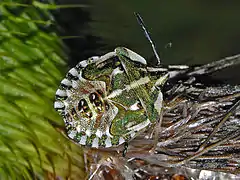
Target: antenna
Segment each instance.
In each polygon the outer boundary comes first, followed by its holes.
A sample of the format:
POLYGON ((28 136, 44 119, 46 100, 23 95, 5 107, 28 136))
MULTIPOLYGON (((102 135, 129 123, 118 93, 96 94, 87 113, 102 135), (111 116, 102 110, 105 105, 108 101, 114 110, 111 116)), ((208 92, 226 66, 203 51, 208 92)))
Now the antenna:
POLYGON ((157 59, 158 63, 159 66, 161 63, 160 58, 156 50, 155 44, 153 42, 150 36, 150 34, 146 28, 146 27, 143 20, 140 15, 141 14, 139 14, 135 12, 134 13, 135 15, 139 24, 142 28, 146 37, 151 44, 153 51, 157 59))

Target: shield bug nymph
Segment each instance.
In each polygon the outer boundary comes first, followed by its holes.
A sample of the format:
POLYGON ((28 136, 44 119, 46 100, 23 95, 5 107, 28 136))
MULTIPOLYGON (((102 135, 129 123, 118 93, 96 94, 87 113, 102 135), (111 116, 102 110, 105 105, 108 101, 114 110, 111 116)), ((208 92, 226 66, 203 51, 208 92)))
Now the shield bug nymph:
POLYGON ((162 102, 163 98, 159 86, 162 86, 167 79, 167 74, 158 77, 152 76, 148 73, 146 60, 138 54, 124 47, 118 47, 112 52, 106 54, 100 57, 93 57, 78 63, 76 67, 70 69, 66 76, 61 82, 59 88, 56 92, 56 98, 54 106, 56 110, 60 112, 66 125, 68 137, 72 139, 79 144, 97 148, 100 147, 115 147, 134 138, 139 133, 149 127, 150 124, 154 123, 159 119, 162 107, 162 102))

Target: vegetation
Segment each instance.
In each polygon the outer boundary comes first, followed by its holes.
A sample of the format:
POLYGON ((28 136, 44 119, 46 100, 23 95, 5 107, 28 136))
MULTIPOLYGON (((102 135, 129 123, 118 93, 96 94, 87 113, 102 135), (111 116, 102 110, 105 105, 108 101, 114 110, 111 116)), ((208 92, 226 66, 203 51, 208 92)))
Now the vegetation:
POLYGON ((66 49, 63 44, 60 37, 56 34, 56 26, 54 23, 54 19, 49 11, 58 8, 50 0, 46 4, 36 1, 17 0, 13 2, 10 0, 4 0, 0 5, 0 12, 1 16, 0 23, 0 119, 0 179, 55 179, 55 176, 70 179, 82 179, 85 175, 81 148, 72 143, 60 133, 63 126, 63 122, 53 108, 53 98, 65 67, 67 58, 65 53, 66 49))

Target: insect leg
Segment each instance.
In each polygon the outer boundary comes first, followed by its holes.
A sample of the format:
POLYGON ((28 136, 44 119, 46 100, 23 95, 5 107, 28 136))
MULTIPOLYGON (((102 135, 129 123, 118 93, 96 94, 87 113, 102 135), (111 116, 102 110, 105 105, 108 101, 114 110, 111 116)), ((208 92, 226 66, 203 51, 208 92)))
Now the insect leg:
POLYGON ((91 57, 86 60, 84 60, 78 63, 76 66, 77 69, 81 69, 84 68, 90 64, 95 63, 98 65, 98 64, 102 63, 107 60, 111 58, 116 56, 116 54, 113 50, 113 52, 110 52, 102 56, 95 56, 91 57))
POLYGON ((150 151, 152 153, 154 153, 156 149, 158 142, 159 133, 161 132, 161 128, 163 116, 162 109, 160 115, 159 113, 158 121, 155 127, 154 132, 155 130, 154 135, 154 144, 150 151))
POLYGON ((97 61, 94 62, 98 65, 102 63, 111 58, 115 57, 116 55, 115 51, 111 52, 110 52, 100 57, 99 58, 97 61))
POLYGON ((157 122, 154 129, 154 142, 153 146, 150 151, 152 153, 154 153, 156 149, 158 141, 159 133, 161 132, 161 128, 163 116, 163 106, 162 108, 163 97, 162 93, 159 89, 159 91, 157 99, 154 104, 154 108, 157 110, 158 114, 157 118, 157 122))
POLYGON ((124 148, 122 154, 123 157, 125 157, 127 152, 128 146, 128 142, 124 142, 124 148))

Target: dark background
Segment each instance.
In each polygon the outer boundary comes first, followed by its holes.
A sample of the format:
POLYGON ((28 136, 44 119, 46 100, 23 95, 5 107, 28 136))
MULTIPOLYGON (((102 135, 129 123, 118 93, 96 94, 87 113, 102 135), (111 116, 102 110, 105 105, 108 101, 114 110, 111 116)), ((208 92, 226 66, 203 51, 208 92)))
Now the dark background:
MULTIPOLYGON (((188 0, 175 1, 163 0, 123 0, 119 1, 113 0, 60 0, 58 4, 81 4, 87 6, 82 8, 76 8, 60 9, 56 14, 56 18, 59 25, 61 36, 78 36, 73 38, 65 38, 64 41, 69 48, 69 55, 70 59, 69 66, 72 67, 82 60, 95 55, 101 55, 111 51, 118 46, 125 46, 145 57, 150 64, 157 64, 150 45, 145 37, 141 28, 138 24, 134 15, 134 11, 140 13, 156 45, 163 64, 185 64, 192 65, 205 64, 229 56, 240 54, 240 1, 224 1, 220 0, 216 1, 188 0), (171 41, 172 47, 167 46, 171 41)), ((223 83, 240 84, 240 79, 239 77, 240 65, 214 74, 213 73, 212 78, 220 79, 223 83)))

